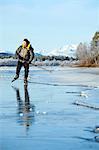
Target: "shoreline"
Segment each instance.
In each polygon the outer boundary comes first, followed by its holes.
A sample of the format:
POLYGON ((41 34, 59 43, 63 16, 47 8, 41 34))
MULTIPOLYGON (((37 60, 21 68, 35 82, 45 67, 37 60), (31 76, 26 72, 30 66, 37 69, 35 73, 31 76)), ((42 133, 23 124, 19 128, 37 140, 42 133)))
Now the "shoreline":
MULTIPOLYGON (((76 68, 74 67, 81 68, 99 68, 99 64, 82 64, 82 62, 75 60, 62 60, 64 61, 60 60, 54 60, 48 61, 50 60, 47 60, 43 61, 32 61, 32 65, 31 63, 30 66, 34 66, 34 67, 38 66, 51 67, 55 66, 56 67, 71 67, 76 68)), ((18 60, 13 58, 3 58, 5 59, 0 59, 0 67, 15 67, 17 64, 18 60)))
MULTIPOLYGON (((50 61, 48 60, 44 60, 46 61, 33 61, 31 65, 30 63, 30 66, 60 66, 65 67, 63 66, 68 66, 72 65, 75 61, 67 60, 62 61, 58 60, 54 60, 50 61)), ((3 58, 5 59, 0 59, 0 67, 13 67, 17 65, 17 61, 19 61, 17 59, 9 58, 3 58)))

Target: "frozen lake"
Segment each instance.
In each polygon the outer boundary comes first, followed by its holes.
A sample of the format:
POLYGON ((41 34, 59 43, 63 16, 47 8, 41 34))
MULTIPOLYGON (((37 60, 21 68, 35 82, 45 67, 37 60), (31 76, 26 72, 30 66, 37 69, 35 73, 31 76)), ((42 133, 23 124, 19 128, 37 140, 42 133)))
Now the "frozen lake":
POLYGON ((99 134, 94 131, 96 126, 99 126, 99 68, 77 68, 63 67, 65 68, 57 67, 49 67, 46 69, 53 69, 52 73, 42 69, 30 67, 29 81, 28 86, 24 86, 23 79, 23 70, 21 71, 20 78, 12 84, 11 81, 15 73, 15 67, 1 67, 0 70, 0 150, 47 150, 94 150, 99 150, 99 139, 96 138, 99 134))

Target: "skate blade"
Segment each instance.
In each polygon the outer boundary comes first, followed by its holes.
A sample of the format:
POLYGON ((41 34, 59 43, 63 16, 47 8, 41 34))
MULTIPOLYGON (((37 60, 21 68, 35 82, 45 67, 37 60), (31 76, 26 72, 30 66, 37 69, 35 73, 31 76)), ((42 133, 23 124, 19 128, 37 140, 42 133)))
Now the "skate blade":
POLYGON ((13 82, 18 79, 14 79, 10 82, 13 82))

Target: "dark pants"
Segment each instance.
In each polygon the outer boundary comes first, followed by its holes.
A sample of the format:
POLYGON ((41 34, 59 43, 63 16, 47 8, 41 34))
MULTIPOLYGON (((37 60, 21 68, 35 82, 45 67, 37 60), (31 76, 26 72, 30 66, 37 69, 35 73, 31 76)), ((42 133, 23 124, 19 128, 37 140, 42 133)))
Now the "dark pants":
POLYGON ((18 61, 16 70, 16 74, 19 76, 21 68, 22 68, 23 65, 25 70, 24 77, 25 78, 27 79, 28 78, 29 68, 29 64, 27 63, 28 64, 24 63, 23 63, 19 61, 18 61))

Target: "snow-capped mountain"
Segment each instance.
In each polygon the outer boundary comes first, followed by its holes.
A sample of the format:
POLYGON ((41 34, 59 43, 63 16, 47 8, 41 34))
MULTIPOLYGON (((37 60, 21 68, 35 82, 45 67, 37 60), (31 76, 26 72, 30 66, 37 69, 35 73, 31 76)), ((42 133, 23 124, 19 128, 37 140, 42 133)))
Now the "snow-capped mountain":
POLYGON ((0 53, 5 53, 5 51, 1 49, 0 48, 0 53))
MULTIPOLYGON (((67 45, 60 48, 58 48, 51 50, 47 51, 49 50, 44 50, 36 51, 35 49, 35 55, 39 56, 38 55, 42 56, 40 55, 49 56, 66 56, 75 58, 76 57, 75 53, 76 55, 76 50, 78 45, 77 44, 73 44, 71 45, 67 45)), ((1 56, 4 55, 15 55, 11 53, 12 52, 0 50, 0 54, 1 56)))
POLYGON ((71 44, 73 45, 67 45, 60 48, 56 49, 50 51, 44 50, 39 51, 40 54, 45 55, 54 56, 52 55, 57 56, 62 56, 75 57, 76 51, 78 45, 76 44, 77 45, 71 44))

